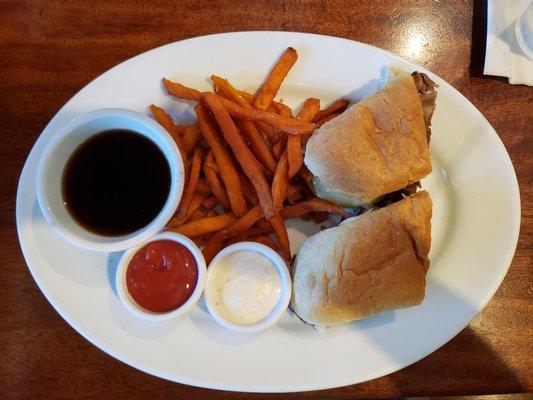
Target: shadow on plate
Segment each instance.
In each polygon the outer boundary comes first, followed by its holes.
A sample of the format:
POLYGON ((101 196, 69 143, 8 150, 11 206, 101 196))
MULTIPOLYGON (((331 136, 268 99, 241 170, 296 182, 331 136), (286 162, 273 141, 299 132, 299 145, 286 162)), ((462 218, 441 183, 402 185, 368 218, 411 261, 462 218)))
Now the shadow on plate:
POLYGON ((245 345, 254 341, 266 332, 250 333, 238 333, 225 328, 216 322, 209 313, 205 304, 204 297, 202 296, 196 306, 188 316, 199 332, 210 340, 224 346, 240 346, 245 345))

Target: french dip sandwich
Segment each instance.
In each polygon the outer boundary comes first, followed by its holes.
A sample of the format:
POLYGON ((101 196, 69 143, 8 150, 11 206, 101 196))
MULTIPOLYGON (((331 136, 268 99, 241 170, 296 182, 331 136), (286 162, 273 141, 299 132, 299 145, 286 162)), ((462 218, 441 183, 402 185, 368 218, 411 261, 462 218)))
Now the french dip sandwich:
POLYGON ((307 143, 304 162, 313 176, 313 184, 317 196, 345 207, 368 207, 387 194, 400 190, 420 180, 431 172, 432 166, 428 147, 431 119, 435 105, 435 84, 424 74, 416 72, 411 75, 403 74, 390 81, 386 86, 374 94, 353 105, 342 114, 327 122, 314 133, 307 143))
POLYGON ((371 316, 384 311, 417 305, 423 301, 425 294, 426 273, 429 267, 428 255, 431 242, 431 226, 432 202, 427 192, 421 191, 413 195, 383 208, 345 220, 338 226, 324 230, 308 238, 302 245, 292 265, 292 279, 293 285, 291 308, 302 320, 317 327, 325 327, 349 322, 371 316))

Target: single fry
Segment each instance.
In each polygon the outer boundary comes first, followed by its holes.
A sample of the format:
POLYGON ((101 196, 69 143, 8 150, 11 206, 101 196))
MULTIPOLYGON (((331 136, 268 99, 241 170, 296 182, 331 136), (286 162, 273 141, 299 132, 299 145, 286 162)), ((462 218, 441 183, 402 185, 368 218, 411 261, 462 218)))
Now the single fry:
MULTIPOLYGON (((297 118, 303 121, 312 121, 320 110, 320 100, 315 98, 308 98, 304 103, 298 114, 297 118)), ((302 148, 303 150, 307 142, 312 133, 301 135, 300 140, 302 148)))
POLYGON ((149 107, 155 119, 172 137, 176 136, 181 137, 183 134, 186 128, 185 126, 175 124, 170 115, 163 109, 153 104, 152 103, 149 107))
POLYGON ((322 110, 317 113, 313 119, 313 122, 316 122, 322 120, 326 117, 332 114, 339 114, 343 112, 347 109, 349 105, 349 101, 344 99, 339 99, 330 104, 329 106, 322 110))
POLYGON ((187 87, 179 83, 171 81, 165 78, 163 78, 162 82, 165 87, 170 94, 177 98, 196 101, 200 101, 201 97, 201 92, 195 89, 187 87))
POLYGON ((241 184, 242 185, 243 193, 247 203, 252 207, 257 205, 258 203, 259 205, 259 200, 256 193, 254 188, 250 181, 244 174, 240 173, 239 175, 241 184))
POLYGON ((287 195, 287 190, 289 185, 288 168, 288 163, 287 154, 288 153, 284 152, 280 159, 278 163, 272 183, 272 194, 274 206, 278 211, 283 207, 283 203, 287 195))
POLYGON ((264 235, 260 235, 256 236, 252 236, 247 239, 254 242, 260 243, 267 246, 271 248, 275 251, 280 251, 280 247, 269 237, 264 235))
POLYGON ((259 226, 253 226, 248 229, 245 231, 235 236, 234 237, 231 241, 234 242, 239 242, 246 241, 248 238, 256 236, 262 236, 267 235, 273 232, 271 226, 263 219, 259 220, 263 222, 268 226, 264 228, 259 226))
POLYGON ((251 104, 253 101, 253 97, 248 99, 244 97, 242 93, 247 93, 245 92, 241 92, 231 85, 228 80, 212 74, 211 79, 219 91, 224 94, 226 98, 232 101, 245 108, 253 109, 251 104))
POLYGON ((268 219, 269 224, 270 223, 278 241, 284 258, 287 262, 291 260, 291 255, 290 244, 287 231, 283 221, 279 214, 278 214, 268 219))
POLYGON ((281 115, 289 117, 293 117, 293 113, 291 108, 285 104, 280 102, 273 102, 272 105, 273 105, 276 112, 281 115))
POLYGON ((196 211, 200 208, 203 201, 209 196, 209 192, 204 193, 200 193, 196 192, 192 200, 185 216, 178 219, 176 215, 167 223, 167 229, 175 228, 182 225, 187 222, 196 211))
POLYGON ((266 217, 269 218, 274 215, 274 210, 272 200, 270 193, 270 187, 265 177, 257 167, 254 158, 232 120, 228 112, 220 101, 221 97, 212 93, 208 93, 203 96, 204 101, 207 103, 219 125, 224 138, 233 151, 237 160, 244 172, 250 180, 257 193, 262 210, 266 217))
POLYGON ((171 230, 184 235, 190 238, 195 238, 219 231, 236 221, 235 216, 231 213, 227 213, 216 216, 203 218, 190 222, 171 230))
POLYGON ((247 210, 246 202, 244 198, 237 170, 229 153, 223 143, 211 121, 211 120, 205 108, 202 104, 198 104, 195 108, 196 113, 198 118, 198 122, 203 136, 211 148, 215 159, 220 171, 220 175, 225 186, 226 192, 231 209, 234 214, 239 217, 245 214, 247 210))
POLYGON ((187 181, 186 186, 181 199, 176 216, 178 219, 182 219, 186 214, 195 192, 199 177, 201 167, 202 155, 202 149, 196 149, 194 153, 191 167, 189 176, 187 181))
POLYGON ((201 137, 200 126, 196 123, 193 124, 188 126, 184 131, 182 137, 183 144, 186 152, 189 154, 196 148, 198 142, 201 137))
POLYGON ((230 210, 230 205, 226 191, 223 186, 219 179, 217 172, 218 168, 212 152, 209 152, 207 156, 205 161, 203 170, 204 174, 214 196, 220 205, 226 210, 230 210))
POLYGON ((321 199, 315 198, 310 198, 299 203, 295 205, 286 207, 281 210, 280 214, 283 219, 288 219, 302 216, 302 215, 317 211, 330 213, 331 214, 335 214, 344 217, 348 216, 347 212, 341 208, 336 206, 329 202, 321 199))
POLYGON ((288 173, 289 179, 293 178, 298 172, 303 164, 304 157, 302 149, 301 141, 301 137, 296 135, 290 135, 287 140, 286 150, 288 161, 288 173))
POLYGON ((285 150, 287 145, 289 135, 285 134, 282 133, 278 140, 274 145, 272 149, 274 156, 278 161, 285 150))
POLYGON ((320 110, 320 100, 315 98, 308 98, 304 103, 298 114, 297 118, 303 121, 313 121, 313 120, 320 110))
POLYGON ((285 51, 280 58, 259 90, 255 97, 254 103, 254 107, 260 110, 267 110, 272 101, 276 95, 283 81, 292 67, 295 63, 297 59, 297 53, 295 49, 289 46, 285 51))
POLYGON ((319 127, 341 114, 339 113, 332 113, 334 114, 330 114, 316 121, 316 125, 319 127))
POLYGON ((208 264, 222 248, 225 242, 245 231, 253 225, 259 220, 260 220, 263 214, 260 206, 258 205, 251 209, 243 216, 240 219, 214 234, 209 240, 203 250, 203 254, 208 264))
POLYGON ((184 130, 183 127, 175 125, 171 117, 161 108, 153 104, 149 107, 157 122, 171 135, 175 142, 181 155, 184 165, 185 172, 187 173, 188 165, 187 152, 185 144, 184 144, 181 136, 184 130))

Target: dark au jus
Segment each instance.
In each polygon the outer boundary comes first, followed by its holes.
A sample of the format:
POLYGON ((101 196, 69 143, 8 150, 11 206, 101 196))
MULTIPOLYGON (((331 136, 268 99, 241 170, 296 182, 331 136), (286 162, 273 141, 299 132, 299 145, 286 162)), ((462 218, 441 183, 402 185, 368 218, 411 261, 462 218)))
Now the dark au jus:
POLYGON ((169 194, 171 181, 170 167, 165 156, 156 144, 144 136, 135 132, 126 130, 108 130, 92 136, 76 149, 67 162, 62 179, 62 189, 63 199, 69 212, 78 223, 91 232, 107 236, 118 236, 132 233, 146 226, 160 213, 166 202, 169 194))

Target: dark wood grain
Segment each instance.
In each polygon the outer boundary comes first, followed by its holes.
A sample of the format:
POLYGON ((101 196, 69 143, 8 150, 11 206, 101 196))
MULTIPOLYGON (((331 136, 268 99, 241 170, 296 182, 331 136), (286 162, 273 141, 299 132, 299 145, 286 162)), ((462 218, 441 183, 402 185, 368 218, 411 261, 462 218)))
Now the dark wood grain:
POLYGON ((533 88, 510 85, 503 79, 480 76, 482 64, 484 1, 421 1, 317 1, 205 1, 151 1, 111 2, 101 1, 1 0, 0 5, 0 256, 2 271, 0 282, 0 398, 200 398, 264 398, 273 396, 210 391, 164 381, 140 372, 115 360, 90 344, 65 323, 43 297, 28 272, 17 241, 15 222, 16 187, 23 163, 35 140, 47 122, 69 98, 96 76, 120 62, 153 47, 190 37, 218 32, 252 30, 283 30, 311 32, 348 38, 378 46, 421 64, 446 79, 478 107, 495 128, 509 151, 518 176, 522 201, 522 228, 517 250, 510 271, 494 298, 464 331, 436 352, 406 369, 374 381, 327 391, 291 394, 285 398, 334 399, 377 396, 456 395, 533 391, 532 354, 532 260, 533 213, 531 197, 533 172, 532 165, 533 88))

